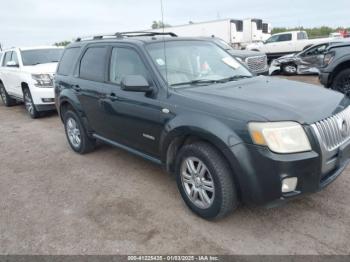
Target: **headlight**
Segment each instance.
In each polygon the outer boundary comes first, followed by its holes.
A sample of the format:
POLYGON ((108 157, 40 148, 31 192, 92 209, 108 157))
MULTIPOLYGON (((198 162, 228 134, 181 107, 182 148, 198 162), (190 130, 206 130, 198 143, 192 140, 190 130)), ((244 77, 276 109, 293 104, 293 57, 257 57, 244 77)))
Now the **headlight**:
POLYGON ((335 54, 334 52, 329 52, 331 53, 327 53, 324 57, 323 63, 325 67, 326 66, 330 64, 334 58, 335 54))
POLYGON ((309 151, 311 150, 311 146, 304 130, 301 125, 295 122, 268 122, 260 123, 254 122, 256 123, 249 123, 248 128, 252 139, 255 144, 260 145, 266 146, 272 151, 276 153, 295 153, 309 151))
POLYGON ((279 66, 280 64, 281 63, 277 60, 273 60, 271 64, 273 66, 279 66))
POLYGON ((34 81, 35 79, 35 83, 34 85, 38 87, 52 87, 53 85, 53 80, 51 75, 47 74, 32 74, 32 77, 34 81))

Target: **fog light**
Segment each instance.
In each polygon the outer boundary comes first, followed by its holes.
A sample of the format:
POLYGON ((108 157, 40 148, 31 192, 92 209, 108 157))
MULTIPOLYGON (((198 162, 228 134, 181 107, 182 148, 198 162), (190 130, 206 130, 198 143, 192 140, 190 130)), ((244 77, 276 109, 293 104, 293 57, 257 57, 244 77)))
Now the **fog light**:
POLYGON ((297 177, 290 177, 282 180, 282 193, 287 193, 295 191, 296 187, 297 187, 298 179, 297 177))

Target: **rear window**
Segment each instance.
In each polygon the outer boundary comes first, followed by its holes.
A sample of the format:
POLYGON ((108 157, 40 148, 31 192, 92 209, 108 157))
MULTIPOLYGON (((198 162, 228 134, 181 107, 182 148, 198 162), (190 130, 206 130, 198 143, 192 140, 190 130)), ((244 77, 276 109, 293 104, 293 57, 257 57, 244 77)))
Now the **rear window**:
POLYGON ((53 49, 45 49, 29 50, 21 51, 21 55, 23 64, 25 66, 29 66, 48 63, 55 63, 59 61, 62 55, 63 51, 63 49, 55 49, 51 48, 53 49))
POLYGON ((107 49, 106 47, 89 47, 83 56, 81 60, 80 67, 80 78, 81 78, 94 81, 103 82, 105 79, 105 73, 107 49))
POLYGON ((57 73, 60 75, 67 75, 71 74, 74 66, 79 55, 80 49, 80 47, 73 47, 75 48, 70 48, 66 49, 64 53, 59 64, 57 73))
POLYGON ((297 35, 297 39, 300 40, 308 39, 308 37, 306 33, 304 32, 298 32, 297 35))

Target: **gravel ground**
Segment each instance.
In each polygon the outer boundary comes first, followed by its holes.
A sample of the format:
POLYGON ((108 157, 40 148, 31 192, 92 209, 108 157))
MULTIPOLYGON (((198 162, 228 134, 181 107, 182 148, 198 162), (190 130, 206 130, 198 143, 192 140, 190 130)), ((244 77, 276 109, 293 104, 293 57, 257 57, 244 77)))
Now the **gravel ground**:
MULTIPOLYGON (((37 120, 30 120, 22 105, 6 109, 0 101, 0 254, 204 254, 350 254, 350 172, 349 168, 332 184, 323 191, 289 203, 282 207, 271 209, 252 207, 241 207, 233 215, 216 222, 208 222, 192 214, 183 203, 177 190, 175 181, 158 166, 120 150, 104 145, 99 147, 97 151, 83 156, 73 153, 67 144, 62 124, 55 113, 37 120)), ((317 83, 317 77, 295 77, 299 80, 317 83)))

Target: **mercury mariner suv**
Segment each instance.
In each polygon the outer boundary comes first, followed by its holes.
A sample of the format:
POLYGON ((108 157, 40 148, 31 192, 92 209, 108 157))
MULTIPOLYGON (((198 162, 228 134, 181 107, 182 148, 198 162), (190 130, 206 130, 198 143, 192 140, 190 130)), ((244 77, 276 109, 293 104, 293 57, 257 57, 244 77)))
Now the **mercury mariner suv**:
POLYGON ((53 83, 53 75, 56 70, 57 64, 63 52, 63 48, 49 46, 44 47, 28 48, 14 48, 4 51, 0 63, 0 93, 3 103, 7 106, 11 106, 17 104, 18 101, 23 101, 30 117, 37 118, 41 112, 55 109, 53 83))
POLYGON ((349 162, 350 150, 350 100, 339 92, 297 82, 262 76, 254 76, 227 52, 211 41, 199 38, 170 37, 157 33, 133 32, 79 39, 67 47, 59 64, 55 79, 56 106, 63 121, 68 142, 75 152, 83 154, 93 150, 97 140, 110 144, 164 166, 168 172, 175 175, 179 191, 189 208, 203 218, 210 219, 224 216, 234 210, 239 203, 261 205, 276 205, 310 192, 316 192, 326 187, 340 175, 349 162))

